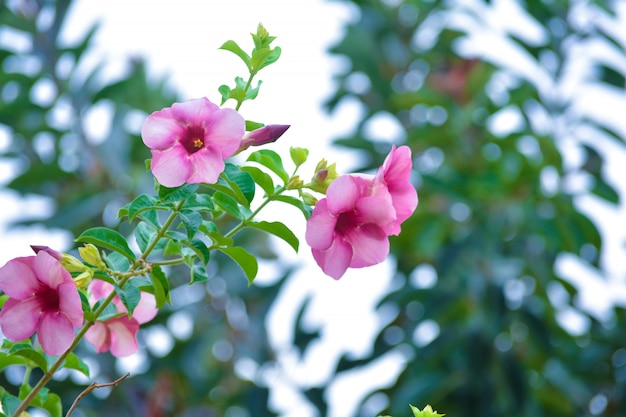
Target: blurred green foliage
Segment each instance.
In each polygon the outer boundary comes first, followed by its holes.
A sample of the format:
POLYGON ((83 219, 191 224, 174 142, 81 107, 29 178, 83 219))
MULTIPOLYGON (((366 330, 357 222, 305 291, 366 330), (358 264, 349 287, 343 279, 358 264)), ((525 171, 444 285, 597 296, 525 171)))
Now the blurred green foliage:
MULTIPOLYGON (((556 89, 546 92, 535 79, 524 78, 523 64, 514 60, 503 66, 492 54, 471 52, 459 46, 472 34, 453 22, 474 22, 475 32, 494 24, 488 14, 505 3, 522 4, 518 16, 535 20, 546 36, 541 43, 503 29, 492 32, 492 48, 501 45, 496 38, 502 37, 522 55, 549 74, 554 86, 563 85, 576 45, 594 41, 612 46, 622 60, 626 58, 623 43, 597 23, 603 15, 609 20, 616 2, 586 2, 586 9, 573 10, 579 1, 464 2, 477 7, 462 7, 463 2, 427 0, 394 1, 354 0, 360 16, 347 26, 344 37, 331 51, 350 60, 349 69, 337 76, 338 90, 327 104, 331 112, 347 98, 357 99, 366 113, 353 136, 337 139, 337 145, 365 151, 365 170, 378 166, 390 145, 368 135, 367 123, 382 114, 393 118, 406 134, 404 142, 413 149, 420 204, 416 212, 403 226, 402 234, 391 242, 398 266, 393 289, 381 303, 381 308, 395 307, 397 315, 381 332, 369 357, 356 360, 344 357, 337 371, 355 370, 396 349, 404 354, 408 364, 393 386, 383 390, 390 404, 383 412, 400 416, 408 403, 430 403, 450 416, 621 416, 626 412, 624 308, 614 308, 610 318, 602 320, 581 309, 575 286, 555 271, 555 260, 564 253, 571 253, 593 268, 598 268, 603 242, 596 226, 574 203, 577 196, 590 193, 610 205, 620 204, 619 195, 602 176, 603 158, 581 131, 583 126, 608 135, 622 148, 625 138, 602 122, 572 111, 574 102, 556 89), (489 128, 494 116, 505 108, 521 115, 521 125, 509 122, 502 133, 489 128), (563 142, 574 136, 584 157, 578 166, 565 163, 563 142), (588 325, 568 333, 560 319, 569 312, 588 325), (586 175, 591 185, 583 190, 570 190, 565 184, 576 175, 586 175), (591 11, 598 14, 583 26, 576 20, 591 11), (503 77, 513 82, 502 86, 503 77), (536 118, 545 117, 543 126, 536 118)), ((587 81, 598 88, 616 86, 615 94, 624 94, 624 69, 589 57, 587 63, 596 69, 587 81)), ((488 52, 489 44, 469 49, 488 52)), ((507 16, 499 15, 505 29, 507 16)))

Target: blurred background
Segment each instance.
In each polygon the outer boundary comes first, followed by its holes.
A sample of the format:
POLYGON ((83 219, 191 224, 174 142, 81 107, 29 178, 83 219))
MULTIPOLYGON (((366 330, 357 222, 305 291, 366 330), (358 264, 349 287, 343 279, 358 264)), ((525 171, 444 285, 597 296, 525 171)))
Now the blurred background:
MULTIPOLYGON (((202 96, 218 102, 217 88, 245 70, 232 55, 216 49, 229 38, 251 49, 249 34, 262 21, 284 51, 279 62, 265 71, 259 99, 241 108, 246 119, 293 125, 274 148, 283 153, 291 146, 310 147, 313 164, 322 157, 338 162, 339 172, 374 170, 393 144, 410 146, 414 156, 414 183, 421 199, 417 210, 393 239, 390 260, 375 268, 352 271, 337 283, 316 269, 305 246, 297 256, 279 243, 250 240, 248 244, 261 261, 261 276, 251 288, 235 265, 216 260, 205 285, 187 286, 185 276, 173 284, 172 304, 140 332, 141 352, 120 361, 81 345, 95 381, 108 382, 128 370, 134 375, 113 390, 101 389, 84 399, 75 416, 363 417, 384 414, 407 416, 409 403, 422 407, 428 403, 448 416, 626 416, 626 223, 624 215, 626 143, 626 2, 581 0, 333 0, 234 0, 227 2, 177 1, 3 0, 0 4, 0 169, 1 265, 15 256, 30 255, 29 244, 42 244, 71 252, 73 237, 88 227, 107 225, 129 234, 128 224, 117 225, 116 210, 136 196, 153 188, 143 161, 150 156, 138 135, 145 116, 176 101, 202 96)), ((69 404, 89 381, 71 372, 61 372, 50 387, 69 404)), ((20 370, 7 366, 0 375, 0 384, 10 389, 21 382, 20 370)), ((285 219, 301 235, 304 226, 297 213, 276 210, 266 215, 285 219)))

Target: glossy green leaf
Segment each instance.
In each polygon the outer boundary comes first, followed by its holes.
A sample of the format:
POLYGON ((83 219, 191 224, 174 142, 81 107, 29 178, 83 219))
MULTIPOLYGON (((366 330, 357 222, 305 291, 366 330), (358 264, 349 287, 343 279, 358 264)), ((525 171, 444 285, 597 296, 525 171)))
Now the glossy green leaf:
POLYGON ((220 49, 232 52, 240 58, 244 63, 249 71, 251 68, 251 58, 236 42, 232 40, 228 40, 218 49, 220 49))
POLYGON ((247 160, 258 163, 266 167, 275 173, 286 184, 289 179, 289 175, 283 166, 281 157, 275 152, 271 150, 267 149, 261 149, 250 154, 247 160))
POLYGON ((222 192, 218 191, 213 195, 214 203, 216 204, 228 213, 237 218, 244 218, 239 206, 234 198, 222 192))
POLYGON ((248 208, 254 197, 256 188, 254 180, 250 174, 242 170, 236 165, 227 163, 223 173, 226 178, 226 180, 233 190, 237 190, 244 196, 245 200, 241 203, 248 208))
POLYGON ((21 400, 18 398, 10 394, 3 390, 1 399, 0 400, 2 406, 2 410, 7 416, 12 416, 17 409, 21 404, 21 400))
POLYGON ((156 238, 157 234, 156 230, 150 225, 143 221, 138 223, 134 231, 136 243, 141 251, 144 252, 150 243, 156 238))
POLYGON ((278 237, 288 243, 297 253, 299 248, 299 240, 297 237, 287 226, 280 222, 273 222, 261 221, 259 222, 255 222, 247 223, 248 226, 264 231, 278 237))
POLYGON ((157 199, 154 195, 141 194, 125 207, 127 207, 129 221, 131 221, 139 214, 143 211, 156 208, 155 206, 157 199))
POLYGON ((104 255, 104 262, 108 265, 110 269, 121 272, 127 272, 130 268, 130 263, 128 259, 124 256, 116 252, 111 252, 104 255))
POLYGON ((210 195, 204 194, 193 194, 188 197, 183 206, 183 210, 191 210, 201 212, 214 210, 214 205, 210 195))
POLYGON ((164 203, 173 202, 177 202, 185 199, 197 191, 198 187, 198 184, 185 184, 178 187, 169 188, 161 185, 158 192, 160 200, 164 203))
POLYGON ((122 289, 121 287, 115 286, 115 290, 117 294, 120 298, 123 304, 126 308, 130 317, 134 311, 140 300, 141 295, 140 291, 132 280, 128 280, 122 289))
POLYGON ((219 247, 218 250, 222 252, 228 256, 239 265, 246 276, 250 286, 252 284, 257 274, 258 270, 258 263, 255 257, 242 247, 219 247))
POLYGON ((76 370, 80 372, 84 375, 89 378, 90 374, 89 368, 85 362, 81 359, 73 352, 66 357, 63 367, 76 370))
POLYGON ((48 364, 46 359, 43 354, 39 352, 33 348, 29 345, 17 345, 8 352, 12 355, 15 355, 27 359, 34 366, 38 367, 46 372, 48 368, 48 364))
POLYGON ((184 210, 178 215, 183 224, 187 233, 187 238, 191 239, 195 236, 201 224, 203 219, 201 214, 195 211, 188 210, 184 210))
POLYGON ((275 189, 274 183, 272 177, 268 174, 257 167, 247 166, 240 168, 244 171, 249 173, 257 184, 262 188, 267 195, 271 195, 274 193, 275 189))
POLYGON ((124 256, 131 261, 135 261, 135 255, 128 245, 125 238, 118 232, 108 228, 102 227, 96 227, 87 230, 81 234, 78 238, 74 239, 78 242, 92 243, 92 244, 112 250, 124 256))
POLYGON ((25 365, 28 361, 24 358, 8 354, 9 353, 0 352, 0 370, 12 365, 25 365))
POLYGON ((205 267, 201 265, 194 265, 190 270, 190 280, 189 285, 196 283, 204 282, 208 280, 208 276, 205 267))
POLYGON ((153 267, 150 277, 153 286, 157 309, 161 309, 166 303, 171 303, 170 296, 170 289, 169 282, 166 276, 159 265, 153 267))

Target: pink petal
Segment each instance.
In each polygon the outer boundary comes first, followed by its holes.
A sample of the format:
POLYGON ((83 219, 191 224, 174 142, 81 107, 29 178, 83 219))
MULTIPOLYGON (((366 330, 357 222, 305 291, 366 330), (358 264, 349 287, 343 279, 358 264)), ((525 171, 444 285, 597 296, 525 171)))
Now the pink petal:
POLYGON ((315 249, 322 250, 326 250, 331 246, 335 233, 335 229, 337 218, 330 213, 327 208, 327 199, 321 199, 316 205, 311 216, 307 222, 305 236, 306 241, 309 246, 315 249))
POLYGON ((353 251, 351 246, 341 238, 336 238, 328 250, 324 251, 313 249, 312 250, 313 257, 324 272, 331 277, 336 280, 340 279, 346 271, 351 262, 353 254, 353 251))
POLYGON ((107 324, 111 333, 111 343, 110 350, 113 355, 117 357, 122 357, 130 355, 136 352, 139 347, 136 339, 136 335, 139 329, 139 325, 137 321, 124 316, 114 319, 110 319, 107 324))
POLYGON ((188 153, 182 145, 176 143, 173 147, 166 151, 152 150, 151 170, 159 183, 167 187, 174 187, 179 186, 186 182, 189 177, 192 173, 192 165, 188 158, 188 153))
POLYGON ((203 126, 211 116, 219 110, 218 106, 212 103, 206 98, 202 98, 198 99, 194 99, 179 103, 175 103, 171 106, 173 117, 184 125, 199 126, 203 126))
POLYGON ((45 251, 38 252, 34 261, 34 270, 39 280, 47 286, 53 289, 57 289, 58 286, 65 282, 73 282, 70 273, 64 268, 63 268, 59 262, 45 251))
POLYGON ((80 327, 83 323, 83 310, 79 294, 76 285, 73 281, 62 284, 58 287, 59 299, 59 309, 61 313, 63 313, 74 327, 80 327))
POLYGON ((41 289, 42 285, 37 278, 32 268, 32 264, 35 256, 25 257, 12 259, 0 269, 0 289, 10 297, 20 300, 28 298, 41 289))
POLYGON ((347 175, 339 177, 332 182, 328 188, 327 192, 328 208, 331 213, 336 214, 344 212, 351 211, 355 206, 356 201, 359 196, 359 188, 354 178, 347 175))
POLYGON ((166 108, 159 111, 155 112, 148 116, 143 125, 141 131, 141 136, 144 143, 151 149, 164 150, 169 149, 184 133, 184 126, 176 120, 170 108, 166 108))
POLYGON ((217 182, 219 176, 224 169, 225 165, 223 158, 211 148, 203 148, 189 156, 189 160, 192 167, 191 172, 186 181, 191 184, 194 183, 206 183, 213 184, 217 182))
POLYGON ((205 136, 205 142, 211 148, 219 152, 223 159, 232 155, 238 150, 245 132, 245 122, 242 116, 236 110, 225 108, 227 109, 221 109, 213 114, 206 125, 205 136))
POLYGON ((64 352, 70 347, 75 335, 74 328, 65 315, 59 312, 49 312, 43 314, 39 328, 37 337, 45 353, 49 355, 59 355, 64 352))
POLYGON ((111 341, 110 333, 106 324, 102 322, 95 322, 88 330, 85 335, 85 339, 95 347, 97 353, 107 352, 110 349, 111 341))
POLYGON ((391 222, 395 221, 396 217, 394 208, 391 202, 391 198, 388 194, 385 196, 372 196, 360 198, 356 203, 357 219, 363 224, 372 223, 383 226, 391 222))
POLYGON ((97 279, 92 281, 89 287, 89 289, 94 299, 97 300, 107 297, 114 289, 113 285, 107 282, 97 279))
POLYGON ((17 300, 13 298, 9 298, 4 304, 0 313, 0 325, 4 336, 13 341, 19 341, 28 338, 33 335, 38 327, 41 316, 41 309, 36 299, 34 297, 24 300, 17 300))
POLYGON ((156 300, 154 295, 149 293, 141 292, 140 300, 138 304, 133 312, 132 318, 136 320, 140 324, 146 323, 153 319, 156 315, 158 311, 156 307, 156 300))
POLYGON ((367 224, 349 231, 345 237, 351 244, 354 252, 352 260, 349 267, 357 268, 369 266, 383 262, 389 253, 389 241, 385 232, 377 225, 367 224))

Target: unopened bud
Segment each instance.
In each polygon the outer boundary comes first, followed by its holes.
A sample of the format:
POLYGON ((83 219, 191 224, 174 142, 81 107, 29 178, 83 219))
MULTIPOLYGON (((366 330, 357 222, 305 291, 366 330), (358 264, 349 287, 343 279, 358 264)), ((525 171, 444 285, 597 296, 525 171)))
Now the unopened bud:
POLYGON ((78 248, 79 253, 83 260, 89 264, 95 267, 103 270, 107 268, 101 257, 97 247, 92 244, 87 243, 82 247, 78 248))
POLYGON ((237 152, 238 153, 252 146, 259 146, 271 143, 277 140, 289 129, 290 125, 268 125, 261 128, 251 131, 244 136, 237 152))
POLYGON ((297 176, 292 176, 287 183, 286 188, 289 189, 298 189, 302 187, 304 183, 299 176, 295 175, 297 176))
POLYGON ((316 197, 308 193, 304 192, 302 192, 301 197, 304 203, 308 205, 313 207, 314 206, 317 204, 318 200, 316 197))
POLYGON ((338 177, 336 170, 336 163, 329 165, 325 159, 323 159, 317 164, 316 168, 315 173, 311 181, 311 189, 320 193, 325 194, 329 185, 332 181, 338 177))
POLYGON ((72 278, 76 284, 77 287, 83 289, 87 289, 87 288, 92 281, 94 275, 93 270, 89 269, 88 269, 83 272, 72 278))
POLYGON ((51 248, 47 246, 39 245, 31 245, 31 249, 36 253, 38 253, 42 251, 47 253, 60 262, 63 258, 63 254, 62 253, 51 248))

